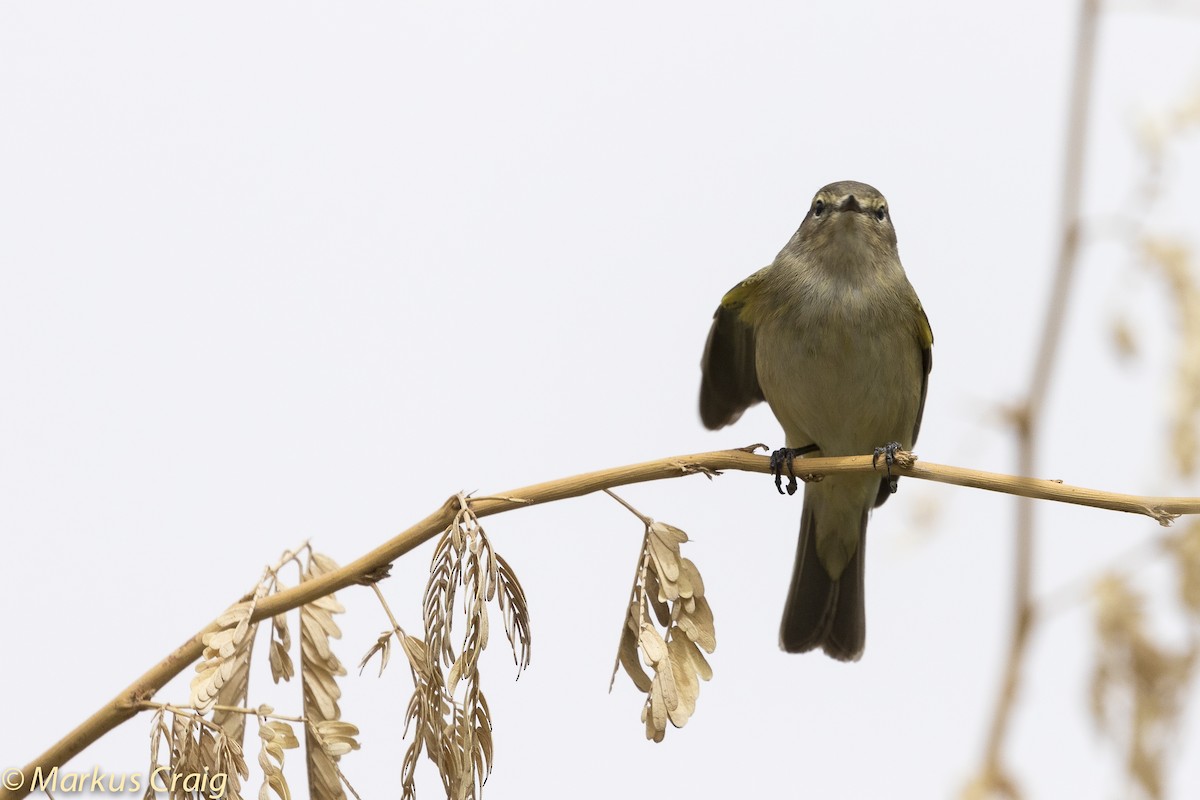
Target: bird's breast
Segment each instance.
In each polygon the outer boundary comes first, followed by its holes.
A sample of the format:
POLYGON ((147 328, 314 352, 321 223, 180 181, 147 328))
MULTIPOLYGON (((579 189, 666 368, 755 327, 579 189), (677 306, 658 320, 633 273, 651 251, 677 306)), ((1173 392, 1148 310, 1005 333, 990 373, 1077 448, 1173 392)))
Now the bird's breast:
POLYGON ((783 427, 790 447, 816 443, 824 455, 862 454, 893 440, 909 448, 919 406, 922 377, 921 354, 910 324, 892 309, 881 313, 869 305, 869 298, 849 293, 833 308, 806 308, 803 313, 783 313, 766 320, 756 329, 756 369, 765 398, 783 427))

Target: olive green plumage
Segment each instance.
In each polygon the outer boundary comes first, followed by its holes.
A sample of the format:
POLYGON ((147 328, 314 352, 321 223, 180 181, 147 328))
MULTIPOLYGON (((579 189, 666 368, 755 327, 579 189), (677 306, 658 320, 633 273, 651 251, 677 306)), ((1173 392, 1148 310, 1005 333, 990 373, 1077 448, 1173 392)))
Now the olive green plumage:
MULTIPOLYGON (((773 262, 728 291, 716 312, 703 354, 700 411, 703 423, 712 430, 734 423, 747 407, 765 399, 784 430, 787 448, 815 445, 823 456, 862 455, 893 441, 910 450, 919 432, 931 362, 932 333, 927 318, 899 260, 895 232, 886 200, 876 189, 863 183, 843 180, 818 191, 803 222, 773 262)), ((865 640, 863 577, 866 522, 870 509, 882 503, 889 494, 888 480, 867 474, 835 474, 805 485, 798 552, 780 633, 781 648, 793 653, 819 648, 839 660, 858 660, 865 640)))

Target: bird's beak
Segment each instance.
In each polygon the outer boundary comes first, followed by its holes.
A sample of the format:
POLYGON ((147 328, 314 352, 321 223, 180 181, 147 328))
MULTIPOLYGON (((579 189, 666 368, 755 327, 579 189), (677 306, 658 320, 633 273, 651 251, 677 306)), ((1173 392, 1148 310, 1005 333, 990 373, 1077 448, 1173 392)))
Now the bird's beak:
POLYGON ((841 211, 846 212, 861 212, 862 208, 856 199, 853 195, 849 195, 843 202, 840 208, 841 211))

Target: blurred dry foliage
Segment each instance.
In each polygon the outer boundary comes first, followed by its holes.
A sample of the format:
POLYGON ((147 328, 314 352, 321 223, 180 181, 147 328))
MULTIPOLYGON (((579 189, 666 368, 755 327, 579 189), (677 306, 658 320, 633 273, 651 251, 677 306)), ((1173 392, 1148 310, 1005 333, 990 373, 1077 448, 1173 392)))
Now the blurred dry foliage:
MULTIPOLYGON (((1095 728, 1118 747, 1124 771, 1140 795, 1159 799, 1167 795, 1169 758, 1189 692, 1195 687, 1200 646, 1200 521, 1156 535, 1139 555, 1166 556, 1177 577, 1176 603, 1157 604, 1158 598, 1140 584, 1138 572, 1151 558, 1122 559, 1102 576, 1082 581, 1091 590, 1070 595, 1091 598, 1096 648, 1091 668, 1090 714, 1095 728), (1151 618, 1146 609, 1151 606, 1168 610, 1151 618)), ((1164 441, 1170 467, 1162 479, 1193 494, 1200 432, 1200 274, 1195 241, 1160 228, 1165 197, 1173 190, 1191 191, 1171 184, 1182 149, 1200 128, 1200 84, 1177 103, 1140 121, 1136 135, 1142 164, 1127 212, 1112 223, 1086 232, 1117 237, 1131 255, 1128 281, 1146 280, 1157 282, 1170 307, 1151 321, 1136 323, 1123 313, 1111 320, 1110 339, 1119 360, 1133 361, 1140 357, 1139 331, 1166 318, 1174 323, 1174 354, 1164 441)), ((984 766, 961 793, 964 798, 1021 797, 1022 793, 1000 753, 1027 649, 1028 632, 1054 610, 1058 597, 1019 601, 1009 662, 984 766)), ((1073 113, 1079 125, 1068 138, 1068 158, 1081 154, 1086 138, 1086 112, 1094 47, 1085 40, 1095 35, 1095 20, 1104 10, 1096 0, 1083 0, 1073 113)), ((1065 175, 1064 257, 1055 291, 1066 292, 1077 251, 1069 245, 1077 222, 1082 169, 1065 175)), ((1025 570, 1024 589, 1028 592, 1031 559, 1022 560, 1018 546, 1017 572, 1025 570)), ((1052 362, 1056 343, 1051 341, 1039 356, 1052 362)), ((1058 314, 1065 305, 1065 294, 1058 295, 1058 314)), ((1024 580, 1018 575, 1018 594, 1024 580)))
MULTIPOLYGON (((241 780, 250 776, 243 754, 246 718, 256 717, 261 749, 258 761, 265 775, 258 797, 267 798, 271 792, 282 800, 290 798, 290 788, 282 770, 285 750, 300 747, 290 722, 304 725, 310 797, 344 799, 346 783, 337 763, 343 754, 358 748, 356 727, 341 720, 337 701, 341 692, 335 680, 346 672, 330 648, 330 641, 342 635, 332 616, 344 610, 332 593, 300 608, 301 632, 300 667, 304 717, 278 717, 270 706, 247 708, 251 657, 259 624, 251 622, 256 604, 264 597, 284 588, 278 574, 286 564, 300 565, 301 554, 307 556, 300 578, 306 581, 337 568, 332 559, 315 552, 306 544, 295 553, 288 550, 274 567, 268 569, 248 599, 236 603, 218 618, 218 629, 204 635, 204 653, 196 665, 188 708, 147 702, 140 705, 155 709, 151 737, 151 770, 166 765, 172 775, 228 775, 228 782, 201 789, 181 784, 169 791, 170 797, 241 797, 241 780), (165 765, 160 760, 160 743, 166 741, 169 755, 165 765)), ((288 619, 282 614, 272 619, 268 661, 274 682, 289 681, 294 675, 288 619)), ((154 784, 147 786, 146 798, 156 797, 154 784)))
POLYGON ((1140 122, 1137 139, 1142 160, 1142 178, 1137 204, 1142 213, 1132 219, 1132 244, 1136 259, 1148 265, 1153 276, 1161 280, 1166 296, 1173 305, 1170 311, 1175 321, 1177 348, 1169 422, 1170 451, 1181 477, 1192 477, 1196 472, 1196 455, 1200 440, 1197 430, 1200 424, 1200 271, 1197 264, 1195 244, 1151 227, 1158 206, 1169 189, 1172 164, 1182 143, 1200 131, 1200 85, 1196 85, 1180 102, 1155 114, 1145 115, 1140 122))
POLYGON ((360 669, 379 653, 381 674, 388 662, 393 638, 400 643, 409 665, 415 687, 406 711, 406 734, 412 729, 414 737, 404 756, 401 777, 404 798, 416 797, 415 769, 423 751, 437 768, 447 797, 459 800, 478 797, 493 765, 492 719, 480 681, 479 658, 488 643, 490 627, 487 603, 497 602, 519 675, 530 663, 530 623, 525 594, 511 566, 495 552, 466 495, 458 495, 458 514, 436 544, 423 600, 424 640, 407 635, 396 622, 381 593, 376 590, 392 623, 362 659, 360 669), (461 644, 456 648, 452 639, 455 617, 455 601, 461 591, 463 622, 461 644))
POLYGON ((712 654, 716 645, 713 614, 704 594, 704 586, 698 569, 692 561, 681 556, 680 546, 689 539, 681 529, 646 517, 613 493, 605 490, 643 521, 645 532, 627 613, 622 629, 610 690, 619 667, 623 667, 637 688, 647 696, 641 713, 647 738, 659 743, 664 739, 668 720, 676 727, 683 727, 694 711, 699 692, 699 679, 710 680, 713 673, 702 651, 712 654), (644 671, 643 662, 654 673, 652 678, 644 671))
POLYGON ((1179 724, 1187 690, 1195 676, 1197 645, 1194 633, 1190 644, 1185 649, 1174 649, 1156 641, 1144 613, 1145 600, 1123 575, 1112 573, 1097 581, 1095 587, 1095 620, 1098 650, 1091 683, 1091 711, 1096 725, 1112 737, 1124 751, 1124 768, 1149 797, 1163 797, 1165 759, 1179 724))
POLYGON ((1192 477, 1196 471, 1196 454, 1200 439, 1196 433, 1200 421, 1200 286, 1194 261, 1194 252, 1187 244, 1165 238, 1149 236, 1142 243, 1142 255, 1166 284, 1167 295, 1174 300, 1178 347, 1173 379, 1172 404, 1169 417, 1170 452, 1181 477, 1192 477))
MULTIPOLYGON (((1168 761, 1174 733, 1178 730, 1188 691, 1197 684, 1197 655, 1200 651, 1200 523, 1192 522, 1182 530, 1165 532, 1154 540, 1157 552, 1167 555, 1177 576, 1176 604, 1166 604, 1170 614, 1152 625, 1145 611, 1149 598, 1128 568, 1118 568, 1097 580, 1093 588, 1096 649, 1091 682, 1091 712, 1095 726, 1120 747, 1126 773, 1147 798, 1165 797, 1168 761)), ((1196 86, 1180 103, 1141 120, 1138 139, 1142 161, 1142 180, 1136 205, 1140 214, 1130 219, 1128 244, 1135 261, 1150 268, 1141 273, 1159 281, 1171 307, 1162 317, 1173 321, 1175 353, 1166 428, 1166 446, 1178 484, 1186 488, 1195 477, 1200 424, 1200 277, 1194 243, 1153 227, 1159 202, 1170 189, 1171 163, 1183 141, 1200 129, 1200 86, 1196 86)), ((1123 319, 1114 324, 1119 358, 1134 359, 1138 353, 1136 329, 1123 319)))

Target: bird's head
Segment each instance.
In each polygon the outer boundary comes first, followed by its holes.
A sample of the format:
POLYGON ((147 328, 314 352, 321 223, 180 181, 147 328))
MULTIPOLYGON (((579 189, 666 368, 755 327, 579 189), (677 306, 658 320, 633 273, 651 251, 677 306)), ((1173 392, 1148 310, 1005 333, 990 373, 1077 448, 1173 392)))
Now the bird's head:
POLYGON ((896 253, 897 241, 887 202, 882 194, 872 186, 854 181, 842 181, 826 185, 816 193, 808 212, 789 246, 816 256, 833 257, 837 260, 849 259, 858 262, 871 260, 882 255, 890 257, 896 253))

